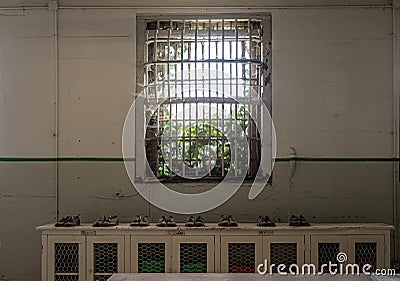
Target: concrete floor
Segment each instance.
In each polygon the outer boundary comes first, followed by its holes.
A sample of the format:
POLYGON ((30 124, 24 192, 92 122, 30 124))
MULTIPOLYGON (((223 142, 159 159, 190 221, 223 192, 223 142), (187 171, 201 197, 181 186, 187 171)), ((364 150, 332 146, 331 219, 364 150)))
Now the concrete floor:
POLYGON ((195 274, 177 274, 171 273, 167 274, 151 273, 140 274, 136 273, 137 274, 116 274, 111 277, 109 281, 177 281, 213 281, 211 280, 220 281, 228 281, 269 280, 277 281, 284 280, 306 280, 325 281, 341 280, 368 281, 372 280, 377 281, 385 281, 400 280, 400 275, 387 277, 369 276, 364 275, 356 276, 335 276, 331 275, 313 276, 282 276, 276 275, 243 274, 238 273, 236 274, 195 274))

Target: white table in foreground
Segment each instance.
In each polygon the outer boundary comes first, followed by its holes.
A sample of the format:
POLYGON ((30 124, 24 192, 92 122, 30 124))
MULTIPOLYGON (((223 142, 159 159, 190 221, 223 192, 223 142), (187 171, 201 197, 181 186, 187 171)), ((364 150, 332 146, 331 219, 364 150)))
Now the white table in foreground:
POLYGON ((227 274, 209 273, 186 273, 182 274, 176 273, 130 273, 128 274, 115 274, 107 281, 247 281, 252 280, 256 281, 267 280, 277 281, 284 280, 299 280, 303 281, 310 280, 332 281, 336 280, 361 281, 371 281, 369 280, 383 281, 400 280, 400 276, 384 277, 376 277, 363 275, 357 276, 336 276, 332 275, 312 276, 281 276, 276 274, 272 275, 265 275, 242 273, 227 274))

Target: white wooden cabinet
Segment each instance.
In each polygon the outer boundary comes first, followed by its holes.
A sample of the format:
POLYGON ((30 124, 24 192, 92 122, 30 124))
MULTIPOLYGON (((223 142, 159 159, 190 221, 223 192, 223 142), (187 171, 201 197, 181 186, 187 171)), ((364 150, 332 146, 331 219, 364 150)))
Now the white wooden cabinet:
POLYGON ((116 227, 104 228, 96 228, 85 224, 77 227, 67 228, 57 228, 52 225, 45 225, 37 228, 42 234, 42 281, 104 281, 114 273, 137 273, 220 272, 224 273, 247 272, 256 272, 257 266, 267 260, 269 264, 285 264, 288 268, 292 263, 300 267, 305 263, 313 263, 318 269, 323 263, 337 262, 337 253, 344 253, 348 256, 344 264, 349 263, 362 265, 366 263, 370 264, 375 268, 390 268, 390 233, 393 227, 385 224, 317 224, 307 227, 291 227, 280 223, 275 227, 258 227, 253 224, 242 224, 235 228, 223 228, 213 224, 198 228, 189 228, 182 226, 162 228, 154 226, 144 227, 131 227, 127 224, 122 224, 116 227))
POLYGON ((377 269, 386 269, 390 268, 390 235, 386 234, 376 235, 369 232, 363 234, 331 235, 315 235, 311 237, 311 262, 320 268, 324 264, 332 263, 345 265, 350 264, 355 264, 359 266, 361 272, 363 266, 367 264, 371 266, 369 270, 373 271, 377 269))

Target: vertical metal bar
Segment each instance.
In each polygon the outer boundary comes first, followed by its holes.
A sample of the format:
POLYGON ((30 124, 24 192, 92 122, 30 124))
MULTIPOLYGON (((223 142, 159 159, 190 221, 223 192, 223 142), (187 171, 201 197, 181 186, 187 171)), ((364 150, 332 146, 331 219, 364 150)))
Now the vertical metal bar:
MULTIPOLYGON (((157 21, 157 27, 154 33, 154 48, 153 59, 153 63, 155 71, 155 73, 154 78, 155 76, 154 83, 156 87, 157 85, 158 70, 157 66, 156 61, 157 63, 158 49, 158 35, 159 25, 159 21, 157 21)), ((157 92, 155 91, 154 91, 155 93, 157 92)))
MULTIPOLYGON (((148 60, 149 50, 149 32, 150 31, 146 30, 146 36, 145 34, 146 40, 145 38, 146 42, 144 50, 144 63, 145 67, 144 80, 144 89, 148 84, 148 75, 149 65, 147 64, 148 60)), ((144 92, 146 93, 145 97, 147 100, 147 91, 144 92)))
MULTIPOLYGON (((197 62, 198 58, 197 54, 198 46, 198 20, 196 20, 195 37, 195 97, 196 101, 195 106, 196 106, 195 110, 196 110, 195 130, 195 167, 198 168, 198 119, 198 89, 197 91, 198 85, 198 77, 197 62)), ((196 169, 196 176, 198 176, 198 169, 196 169)))
MULTIPOLYGON (((232 131, 233 131, 232 127, 233 121, 233 110, 232 106, 233 106, 232 102, 229 103, 230 109, 230 116, 229 135, 229 139, 232 140, 233 140, 233 136, 234 138, 232 131)), ((231 99, 233 95, 232 78, 232 62, 229 64, 230 68, 229 82, 230 88, 230 97, 231 99)), ((231 140, 230 145, 230 156, 229 154, 230 162, 230 169, 232 169, 232 164, 234 159, 230 159, 232 158, 232 149, 234 145, 231 140)), ((232 52, 232 41, 230 38, 229 43, 229 59, 231 60, 233 59, 232 52)), ((232 30, 232 21, 230 21, 230 33, 232 30)))
MULTIPOLYGON (((204 55, 205 49, 205 44, 202 40, 201 45, 201 50, 202 68, 202 96, 204 99, 205 95, 205 81, 204 77, 205 63, 204 64, 205 57, 205 53, 204 55)), ((202 111, 202 132, 204 136, 205 126, 205 107, 203 102, 202 111)), ((204 34, 204 30, 205 24, 203 21, 203 32, 204 34)), ((202 146, 204 146, 204 141, 202 138, 202 146)), ((204 167, 204 163, 202 161, 201 166, 204 167)), ((203 151, 202 151, 203 153, 205 152, 203 151)), ((200 155, 203 156, 205 155, 200 155)), ((202 158, 203 160, 203 157, 202 158)))
POLYGON ((209 176, 211 176, 211 72, 210 74, 211 66, 211 33, 212 23, 210 18, 209 23, 208 42, 208 52, 209 58, 208 62, 209 74, 209 98, 208 102, 209 106, 209 129, 208 137, 209 159, 209 176))
MULTIPOLYGON (((170 62, 171 58, 171 42, 170 44, 172 30, 173 26, 172 25, 172 21, 170 21, 170 28, 168 31, 168 36, 167 40, 168 44, 168 55, 167 59, 168 63, 168 68, 167 72, 168 80, 168 94, 169 114, 169 122, 170 120, 172 111, 171 98, 171 94, 170 75, 171 75, 170 68, 171 66, 169 62, 170 62)), ((169 149, 168 150, 169 156, 170 168, 172 165, 172 157, 171 153, 172 149, 172 144, 169 140, 168 145, 169 149)), ((163 166, 162 174, 165 175, 165 166, 163 166)), ((170 137, 172 133, 172 129, 170 125, 170 137)), ((165 164, 165 160, 164 158, 164 162, 165 164)))
MULTIPOLYGON (((257 68, 257 75, 256 79, 257 87, 257 96, 259 103, 257 116, 258 120, 262 120, 262 114, 261 110, 262 102, 262 98, 261 85, 262 87, 261 77, 262 65, 263 61, 261 51, 262 34, 261 27, 261 22, 259 22, 258 25, 258 41, 256 47, 257 45, 257 59, 259 60, 260 64, 257 68)), ((257 161, 257 165, 260 166, 261 164, 261 145, 262 129, 258 130, 258 131, 256 143, 257 152, 257 156, 259 157, 257 161)))
MULTIPOLYGON (((147 116, 146 104, 148 103, 149 97, 149 87, 148 87, 150 79, 149 77, 149 73, 151 69, 151 64, 145 64, 149 62, 150 51, 149 48, 150 45, 149 40, 149 35, 150 31, 146 29, 145 37, 146 43, 145 47, 143 60, 145 65, 143 76, 144 84, 143 91, 144 89, 145 96, 143 106, 144 104, 144 110, 139 120, 135 122, 135 126, 139 127, 144 135, 144 139, 137 142, 139 142, 136 146, 136 148, 141 148, 142 140, 146 145, 146 137, 145 139, 146 134, 144 126, 147 116), (141 122, 140 124, 137 122, 141 122)), ((143 170, 139 170, 139 167, 136 167, 135 172, 138 171, 138 175, 141 177, 145 177, 147 172, 146 170, 146 166, 140 168, 143 170)), ((146 157, 145 153, 141 153, 141 157, 140 161, 144 162, 146 157)), ((154 41, 153 43, 153 52, 154 50, 154 41)))
MULTIPOLYGON (((174 130, 175 134, 173 139, 171 139, 171 146, 174 142, 175 144, 175 155, 174 159, 178 159, 177 131, 178 125, 178 121, 177 106, 175 102, 174 106, 175 112, 175 123, 172 123, 172 109, 171 112, 171 131, 174 130)), ((174 62, 174 68, 175 88, 174 99, 177 99, 178 95, 178 64, 174 62)), ((178 59, 178 55, 179 43, 174 43, 174 60, 177 61, 178 59)), ((171 157, 172 155, 172 148, 171 150, 171 157)), ((171 158, 171 164, 172 162, 172 156, 171 158)), ((169 174, 172 175, 172 173, 169 174)))
MULTIPOLYGON (((252 120, 252 112, 253 108, 251 104, 252 98, 252 65, 251 61, 248 65, 249 69, 249 88, 248 109, 248 127, 249 149, 249 160, 250 162, 248 168, 249 166, 249 174, 253 176, 253 168, 254 170, 253 164, 252 157, 254 157, 253 144, 254 146, 254 131, 253 133, 254 128, 252 120)), ((252 45, 252 27, 251 29, 252 23, 250 19, 248 21, 248 25, 249 47, 249 58, 252 59, 252 49, 251 51, 252 45)))
MULTIPOLYGON (((236 101, 238 101, 239 95, 239 87, 238 82, 239 84, 238 73, 239 75, 238 70, 239 65, 238 63, 239 57, 238 53, 239 49, 238 35, 239 37, 238 27, 238 23, 236 18, 235 21, 235 26, 236 54, 236 60, 235 65, 236 65, 235 69, 236 73, 236 101)), ((236 120, 235 125, 235 141, 238 135, 238 130, 237 126, 238 118, 238 103, 235 103, 235 116, 236 120)), ((237 159, 238 154, 237 147, 236 143, 234 147, 235 151, 234 155, 235 159, 235 163, 237 164, 237 159)), ((236 166, 235 169, 235 176, 239 175, 237 173, 238 170, 236 166)))
MULTIPOLYGON (((156 104, 157 108, 157 130, 159 138, 159 142, 160 144, 160 139, 161 131, 163 127, 163 118, 164 114, 163 110, 162 103, 165 98, 165 90, 166 92, 165 85, 165 78, 166 73, 168 75, 169 70, 169 66, 168 62, 169 58, 169 43, 167 40, 167 42, 168 50, 167 48, 168 53, 166 53, 165 47, 165 43, 160 43, 161 53, 161 61, 167 61, 166 65, 165 63, 160 65, 161 69, 161 75, 162 81, 160 81, 160 85, 162 88, 161 93, 162 91, 162 96, 158 99, 156 104)), ((164 157, 161 157, 163 147, 159 152, 159 159, 162 158, 162 163, 158 163, 160 168, 160 164, 164 170, 164 157)), ((163 172, 160 173, 163 174, 163 172)))
MULTIPOLYGON (((176 121, 174 125, 172 122, 172 101, 170 104, 170 132, 171 140, 170 138, 171 149, 170 166, 170 170, 172 167, 172 161, 173 157, 172 152, 173 149, 172 144, 173 144, 175 140, 173 140, 172 135, 173 137, 172 132, 174 129, 174 127, 177 128, 177 123, 176 121)), ((174 97, 175 99, 177 98, 177 94, 178 88, 177 84, 178 76, 177 78, 178 72, 178 65, 176 62, 174 65, 174 83, 175 89, 174 97)), ((176 61, 178 58, 178 53, 179 43, 174 43, 174 60, 176 61)), ((170 171, 169 176, 172 176, 171 170, 170 171)), ((177 159, 177 153, 175 156, 175 159, 177 159)), ((176 108, 176 103, 175 105, 175 110, 176 108)), ((176 151, 176 147, 175 145, 175 149, 176 151)), ((175 131, 176 133, 176 128, 175 131)))
MULTIPOLYGON (((157 107, 156 112, 157 110, 156 119, 156 130, 158 136, 159 134, 159 122, 160 112, 158 104, 159 104, 158 99, 157 86, 158 88, 158 63, 157 65, 158 57, 158 43, 157 43, 159 27, 159 21, 157 21, 157 28, 155 34, 155 40, 154 38, 155 44, 154 60, 155 74, 154 90, 155 98, 155 103, 157 107)), ((160 153, 158 153, 156 161, 158 165, 159 163, 160 153)), ((152 117, 152 113, 150 111, 149 120, 147 121, 150 121, 152 117)), ((157 176, 157 171, 153 171, 156 176, 157 176)), ((157 164, 157 168, 158 170, 158 166, 157 164)), ((153 136, 153 134, 150 135, 153 136)), ((150 123, 145 123, 148 124, 150 123)))
MULTIPOLYGON (((192 136, 190 126, 191 126, 192 116, 191 114, 192 106, 191 102, 188 103, 189 111, 189 117, 188 122, 189 120, 188 127, 189 129, 188 136, 185 135, 185 130, 184 133, 185 141, 188 140, 188 147, 189 145, 188 154, 188 159, 186 159, 186 156, 184 152, 185 162, 191 163, 191 153, 192 147, 191 142, 192 136)), ((187 84, 188 90, 188 98, 192 98, 191 83, 191 79, 192 81, 191 74, 191 63, 189 62, 187 63, 188 67, 188 74, 187 72, 188 78, 187 84)), ((190 40, 188 40, 188 60, 191 61, 192 53, 192 45, 190 40)), ((190 31, 191 29, 191 21, 190 23, 190 31)), ((183 105, 185 109, 185 104, 185 102, 183 105)), ((185 117, 185 110, 183 112, 185 117)))
POLYGON ((224 66, 225 54, 224 50, 225 44, 225 23, 223 18, 222 20, 222 56, 222 78, 221 76, 222 82, 222 117, 221 115, 222 120, 221 125, 222 129, 222 133, 221 146, 222 144, 221 151, 221 162, 222 160, 221 167, 221 175, 223 176, 225 175, 224 158, 224 128, 225 124, 224 115, 224 109, 225 99, 224 101, 225 93, 224 95, 225 87, 224 89, 225 83, 224 66))
MULTIPOLYGON (((175 103, 175 120, 176 118, 175 127, 176 125, 175 132, 175 145, 176 155, 176 159, 179 160, 179 140, 178 131, 179 127, 178 116, 178 103, 175 103)), ((177 45, 177 51, 179 46, 181 50, 181 61, 180 65, 181 71, 181 84, 180 82, 181 92, 182 90, 182 76, 183 66, 182 62, 183 58, 183 38, 182 33, 183 35, 183 28, 181 31, 181 38, 180 47, 178 42, 176 45, 177 45)), ((176 70, 175 77, 176 75, 176 80, 178 80, 178 68, 178 64, 176 64, 176 70)), ((182 95, 180 94, 178 90, 178 81, 177 81, 176 86, 177 84, 176 90, 177 88, 176 97, 174 98, 178 99, 178 94, 182 95)))
MULTIPOLYGON (((201 45, 202 51, 201 49, 202 55, 202 95, 203 99, 205 96, 205 81, 204 77, 205 63, 204 64, 205 56, 205 42, 202 41, 201 45)), ((205 107, 203 102, 202 111, 202 133, 204 136, 205 128, 205 107)), ((204 32, 205 22, 203 22, 203 34, 204 32)), ((204 146, 204 139, 202 139, 202 146, 204 146)), ((201 166, 204 167, 204 164, 206 163, 201 163, 201 166)), ((203 151, 202 151, 203 153, 205 152, 203 151)), ((202 159, 204 158, 203 156, 202 159)))
MULTIPOLYGON (((214 136, 214 137, 216 141, 216 152, 217 158, 216 162, 217 164, 220 157, 219 158, 219 148, 218 150, 219 138, 218 126, 219 116, 219 105, 217 102, 216 107, 217 108, 216 113, 215 123, 216 129, 216 136, 214 136)), ((215 88, 217 92, 217 96, 220 96, 221 93, 218 92, 219 72, 218 74, 219 69, 219 65, 217 61, 215 64, 216 65, 215 82, 215 88)), ((216 59, 219 59, 219 53, 218 42, 216 39, 215 43, 216 59)), ((216 22, 216 31, 218 34, 219 23, 220 22, 216 22)))
MULTIPOLYGON (((272 46, 271 45, 271 17, 266 17, 268 18, 263 18, 261 27, 262 26, 263 31, 262 34, 262 47, 263 61, 267 62, 268 69, 263 74, 264 78, 270 77, 272 64, 271 51, 272 46)), ((268 128, 264 128, 263 137, 264 141, 260 143, 262 144, 263 151, 267 151, 269 157, 264 157, 263 163, 259 163, 263 168, 266 167, 265 171, 267 171, 268 173, 272 172, 272 136, 272 124, 268 124, 268 128)), ((262 98, 268 109, 272 117, 272 107, 272 91, 271 82, 267 83, 262 82, 263 91, 262 98)), ((290 216, 291 212, 291 206, 289 206, 288 216, 290 216)), ((292 186, 290 186, 290 196, 292 196, 291 189, 292 191, 292 186)), ((264 174, 266 177, 266 172, 264 174)))
POLYGON ((181 81, 182 101, 183 99, 182 106, 182 117, 183 115, 182 122, 182 175, 185 176, 185 162, 184 164, 185 158, 185 134, 184 136, 185 128, 185 116, 184 112, 185 108, 184 103, 184 81, 183 83, 184 76, 183 71, 184 65, 183 61, 184 47, 184 36, 186 25, 185 20, 183 20, 183 28, 181 34, 181 52, 182 50, 181 59, 181 81))

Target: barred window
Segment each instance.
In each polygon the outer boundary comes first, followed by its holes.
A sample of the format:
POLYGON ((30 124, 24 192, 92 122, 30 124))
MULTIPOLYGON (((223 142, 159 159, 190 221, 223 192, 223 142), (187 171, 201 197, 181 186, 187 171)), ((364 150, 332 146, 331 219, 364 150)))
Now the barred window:
POLYGON ((233 19, 176 18, 167 20, 155 19, 143 19, 144 32, 143 63, 139 79, 143 79, 145 94, 146 125, 145 138, 146 155, 151 170, 157 177, 167 179, 198 175, 199 170, 190 168, 204 168, 206 178, 222 178, 231 170, 236 174, 241 172, 232 165, 232 159, 247 159, 242 149, 235 144, 234 132, 241 130, 245 132, 249 145, 249 159, 246 177, 252 178, 256 175, 260 162, 261 152, 260 135, 252 118, 261 114, 258 101, 265 99, 265 89, 269 82, 270 64, 270 54, 266 50, 264 34, 266 27, 270 31, 270 26, 265 26, 267 22, 261 18, 233 19), (158 104, 157 109, 153 111, 146 107, 146 102, 158 104), (177 173, 173 166, 184 164, 176 168, 182 172, 177 173), (210 91, 211 84, 219 91, 210 91), (157 91, 147 90, 150 86, 157 91))

